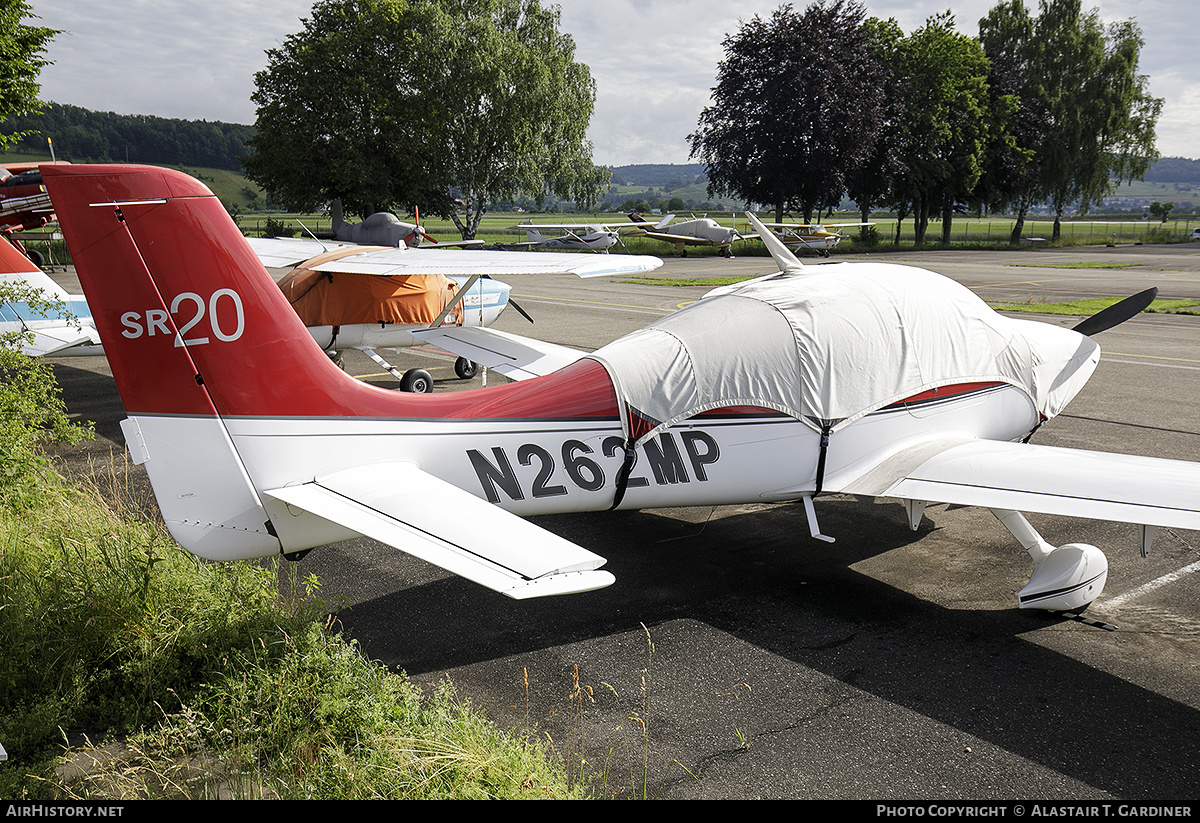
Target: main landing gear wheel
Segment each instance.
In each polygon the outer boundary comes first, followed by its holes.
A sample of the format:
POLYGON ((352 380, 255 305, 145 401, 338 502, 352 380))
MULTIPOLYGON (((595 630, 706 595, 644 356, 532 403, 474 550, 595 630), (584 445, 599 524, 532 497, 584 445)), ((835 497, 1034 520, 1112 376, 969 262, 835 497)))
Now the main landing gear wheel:
POLYGON ((476 376, 478 372, 478 364, 463 357, 458 357, 454 367, 456 375, 461 379, 468 380, 476 376))
POLYGON ((403 391, 417 393, 432 393, 434 388, 433 384, 433 380, 429 372, 423 369, 416 368, 408 370, 404 373, 400 381, 400 390, 403 391))

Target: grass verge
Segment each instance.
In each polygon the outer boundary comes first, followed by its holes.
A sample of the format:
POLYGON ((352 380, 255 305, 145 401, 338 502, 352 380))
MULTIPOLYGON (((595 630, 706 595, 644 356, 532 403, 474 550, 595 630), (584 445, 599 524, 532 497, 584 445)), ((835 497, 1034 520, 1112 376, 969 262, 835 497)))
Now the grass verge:
POLYGON ((0 507, 0 737, 9 759, 0 765, 0 797, 16 800, 187 798, 570 798, 564 773, 537 745, 497 729, 447 684, 428 697, 405 677, 371 661, 327 624, 317 581, 289 576, 289 564, 203 563, 175 546, 167 534, 135 511, 135 501, 122 501, 124 489, 79 491, 56 478, 47 478, 34 500, 25 494, 22 505, 0 507))
MULTIPOLYGON (((992 303, 992 308, 998 311, 1025 312, 1058 315, 1091 316, 1125 298, 1112 297, 1063 302, 1046 302, 1044 298, 1035 300, 1032 296, 1026 303, 992 303)), ((1154 300, 1144 311, 1148 313, 1158 313, 1200 315, 1200 301, 1192 299, 1164 300, 1154 300)))

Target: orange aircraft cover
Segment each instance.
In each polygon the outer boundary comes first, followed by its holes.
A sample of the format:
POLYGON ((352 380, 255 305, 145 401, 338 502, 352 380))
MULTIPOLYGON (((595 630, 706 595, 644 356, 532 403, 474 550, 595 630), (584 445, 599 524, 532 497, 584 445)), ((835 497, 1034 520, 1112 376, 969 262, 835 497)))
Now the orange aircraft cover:
POLYGON ((306 326, 344 325, 382 323, 413 324, 428 324, 435 320, 452 299, 458 287, 454 281, 439 274, 391 276, 314 271, 311 267, 370 249, 366 247, 353 247, 320 255, 301 264, 279 281, 278 285, 306 326))

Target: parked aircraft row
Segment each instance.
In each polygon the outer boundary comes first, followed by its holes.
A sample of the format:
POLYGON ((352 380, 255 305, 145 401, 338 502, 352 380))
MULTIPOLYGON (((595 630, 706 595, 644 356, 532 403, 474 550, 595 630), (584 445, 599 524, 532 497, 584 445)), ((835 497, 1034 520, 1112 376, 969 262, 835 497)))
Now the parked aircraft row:
MULTIPOLYGON (((638 213, 630 213, 630 223, 581 225, 526 222, 506 229, 526 231, 528 243, 518 245, 598 251, 607 251, 623 237, 644 237, 671 244, 677 256, 687 256, 689 246, 714 246, 722 257, 733 257, 733 243, 763 238, 756 232, 739 232, 736 228, 726 227, 709 217, 694 217, 674 223, 675 214, 668 214, 656 223, 645 221, 638 213), (562 235, 555 237, 545 237, 541 231, 560 231, 562 235)), ((793 251, 814 251, 825 257, 845 236, 836 229, 857 226, 871 226, 872 222, 828 224, 780 223, 764 223, 793 251)))
MULTIPOLYGON (((121 426, 136 462, 144 465, 175 540, 201 557, 219 560, 281 554, 292 559, 327 543, 363 534, 515 598, 586 591, 614 583, 601 557, 521 518, 540 513, 788 501, 802 503, 813 539, 831 541, 818 527, 816 497, 831 492, 898 499, 916 530, 928 502, 988 507, 1029 553, 1035 570, 1018 597, 1021 608, 1079 611, 1102 592, 1108 561, 1094 545, 1049 546, 1018 509, 1139 524, 1147 548, 1155 527, 1200 529, 1200 463, 1030 445, 1030 433, 1057 416, 1086 383, 1100 358, 1094 335, 1138 312, 1153 295, 1144 293, 1071 329, 997 314, 962 285, 922 269, 872 262, 804 266, 769 228, 747 217, 776 260, 778 273, 720 290, 590 354, 550 350, 545 363, 530 356, 545 344, 483 328, 462 329, 469 343, 521 361, 529 379, 488 388, 432 395, 392 393, 351 378, 332 364, 209 189, 180 172, 137 166, 64 166, 45 169, 48 187, 128 416, 121 426)), ((434 323, 429 333, 449 348, 459 333, 434 323)))

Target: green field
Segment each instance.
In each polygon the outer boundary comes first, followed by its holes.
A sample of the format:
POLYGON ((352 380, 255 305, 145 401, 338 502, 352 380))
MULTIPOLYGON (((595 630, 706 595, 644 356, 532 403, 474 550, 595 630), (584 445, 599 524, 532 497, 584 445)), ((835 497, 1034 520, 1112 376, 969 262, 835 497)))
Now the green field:
MULTIPOLYGON (((246 234, 263 235, 269 220, 288 227, 298 237, 332 230, 328 214, 292 214, 264 209, 266 198, 260 189, 240 174, 233 171, 179 167, 207 184, 235 216, 246 234)), ((1074 220, 1063 222, 1061 245, 1076 245, 1174 242, 1184 240, 1191 229, 1200 224, 1200 217, 1188 215, 1162 223, 1127 218, 1074 220)), ((555 213, 551 214, 497 212, 485 214, 476 237, 488 243, 503 243, 524 240, 523 234, 503 231, 506 227, 525 221, 623 224, 629 220, 625 214, 617 212, 586 214, 555 213)), ((1015 221, 1008 217, 956 217, 952 225, 951 245, 960 248, 982 248, 1006 246, 1015 221)), ((915 239, 911 219, 902 226, 898 246, 893 243, 896 233, 895 217, 877 217, 874 244, 861 242, 857 229, 850 229, 834 253, 839 255, 913 248, 915 239)), ((1135 183, 1122 188, 1120 194, 1174 201, 1191 195, 1177 190, 1174 184, 1135 183)), ((675 253, 671 245, 649 239, 628 238, 613 251, 668 256, 675 253)), ((1026 221, 1023 237, 1031 248, 1047 244, 1053 229, 1052 220, 1035 218, 1026 221)), ((422 222, 435 238, 458 239, 458 233, 451 221, 426 215, 422 222)), ((721 223, 749 232, 744 216, 725 211, 706 213, 721 223)), ((702 183, 671 190, 668 194, 687 200, 706 200, 702 183)), ((767 253, 759 242, 735 244, 734 253, 741 256, 767 253)), ((50 159, 45 156, 0 153, 0 164, 50 159)), ((934 222, 928 227, 926 247, 936 247, 941 241, 941 222, 934 222)), ((623 196, 638 197, 650 190, 647 186, 613 186, 623 196)), ((823 218, 830 223, 859 221, 858 212, 843 212, 823 218)), ((689 255, 715 254, 713 248, 689 247, 689 255)), ((665 197, 668 193, 661 188, 653 190, 656 196, 665 197)), ((693 215, 681 212, 677 219, 685 219, 693 215)))

